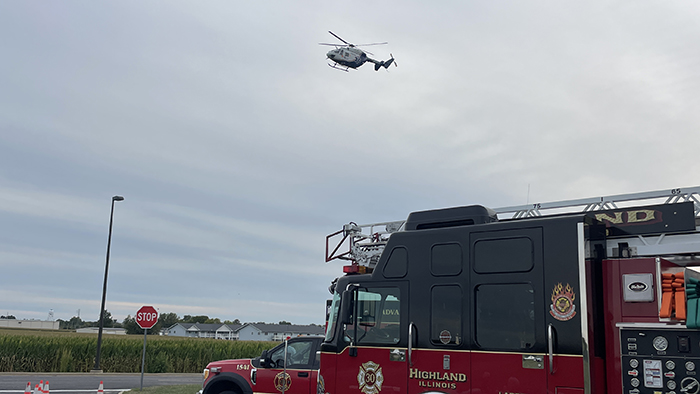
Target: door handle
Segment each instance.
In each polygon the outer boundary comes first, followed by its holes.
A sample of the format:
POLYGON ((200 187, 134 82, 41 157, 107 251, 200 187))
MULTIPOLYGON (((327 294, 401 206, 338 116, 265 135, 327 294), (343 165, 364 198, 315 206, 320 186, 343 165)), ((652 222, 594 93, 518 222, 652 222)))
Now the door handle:
POLYGON ((413 322, 411 322, 410 324, 409 322, 408 333, 408 349, 407 347, 408 353, 409 365, 413 365, 412 358, 412 341, 413 337, 412 332, 413 334, 412 326, 413 328, 413 322))
POLYGON ((554 341, 555 331, 553 326, 550 322, 547 329, 548 354, 549 360, 549 371, 552 375, 554 371, 553 361, 554 363, 554 341))
POLYGON ((300 377, 308 377, 309 375, 309 373, 307 372, 299 372, 298 375, 300 377))

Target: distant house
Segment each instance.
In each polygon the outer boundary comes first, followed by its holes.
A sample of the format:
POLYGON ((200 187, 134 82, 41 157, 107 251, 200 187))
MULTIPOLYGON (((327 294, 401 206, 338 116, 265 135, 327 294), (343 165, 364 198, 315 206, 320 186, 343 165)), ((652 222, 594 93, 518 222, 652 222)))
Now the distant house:
POLYGON ((324 327, 308 325, 288 325, 247 323, 243 325, 225 324, 177 323, 163 331, 163 335, 198 338, 212 338, 234 340, 277 341, 281 341, 288 337, 292 337, 314 335, 324 335, 324 327))
POLYGON ((281 341, 288 337, 306 336, 313 335, 323 335, 325 331, 323 327, 311 325, 293 325, 267 324, 247 323, 238 330, 238 339, 243 340, 270 341, 281 341))
POLYGON ((191 323, 177 323, 165 330, 165 335, 174 336, 200 338, 211 338, 233 340, 238 339, 236 331, 242 325, 228 324, 213 324, 191 323))

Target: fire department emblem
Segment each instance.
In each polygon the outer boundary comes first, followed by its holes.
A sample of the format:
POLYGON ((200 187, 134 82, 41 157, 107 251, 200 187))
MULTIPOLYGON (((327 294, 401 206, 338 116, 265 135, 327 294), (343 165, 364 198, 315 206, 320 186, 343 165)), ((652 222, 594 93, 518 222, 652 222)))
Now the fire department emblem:
POLYGON ((284 372, 280 372, 275 376, 274 381, 275 388, 280 392, 289 390, 291 386, 291 379, 290 375, 284 372))
POLYGON ((360 390, 366 394, 378 394, 381 390, 384 379, 381 367, 377 364, 371 361, 368 361, 360 366, 359 372, 357 376, 360 390))
POLYGON ((552 303, 550 306, 550 314, 556 319, 562 321, 567 321, 574 317, 576 313, 574 304, 575 294, 572 287, 567 283, 565 287, 560 283, 558 283, 553 290, 551 298, 552 303))
POLYGON ((317 385, 317 394, 326 394, 325 391, 325 383, 322 375, 319 374, 318 376, 317 385))

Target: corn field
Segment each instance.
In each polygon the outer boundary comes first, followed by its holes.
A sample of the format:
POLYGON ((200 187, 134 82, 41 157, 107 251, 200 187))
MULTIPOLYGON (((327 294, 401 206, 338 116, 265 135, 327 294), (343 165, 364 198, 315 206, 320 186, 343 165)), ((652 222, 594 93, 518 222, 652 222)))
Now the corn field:
MULTIPOLYGON (((0 329, 0 372, 89 372, 94 366, 97 342, 97 336, 93 334, 83 334, 29 330, 0 329)), ((279 343, 271 342, 245 341, 233 341, 197 338, 184 338, 153 336, 149 335, 147 341, 145 373, 194 373, 201 372, 208 362, 225 359, 250 358, 259 356, 263 350, 271 348, 279 343)), ((122 372, 131 373, 140 372, 143 346, 143 336, 138 335, 130 336, 103 335, 102 339, 100 368, 105 372, 122 372)))

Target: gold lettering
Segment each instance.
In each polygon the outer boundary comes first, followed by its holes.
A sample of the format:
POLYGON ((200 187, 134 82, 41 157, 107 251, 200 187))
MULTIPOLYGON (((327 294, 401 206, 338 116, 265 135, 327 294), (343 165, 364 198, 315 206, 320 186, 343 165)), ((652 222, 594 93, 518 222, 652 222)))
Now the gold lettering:
POLYGON ((607 221, 613 224, 621 224, 623 223, 622 216, 622 212, 614 212, 614 217, 610 216, 609 214, 605 213, 595 214, 595 218, 600 221, 607 221))
POLYGON ((636 223, 650 221, 654 219, 655 214, 655 210, 636 210, 627 212, 628 216, 627 221, 629 223, 636 223))
POLYGON ((457 384, 448 382, 467 382, 467 375, 463 373, 455 373, 431 371, 422 371, 416 368, 409 368, 409 379, 419 379, 418 383, 419 387, 429 387, 449 389, 456 389, 457 384))

